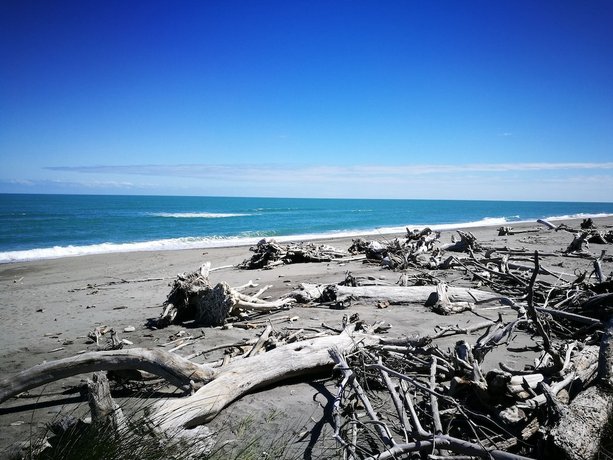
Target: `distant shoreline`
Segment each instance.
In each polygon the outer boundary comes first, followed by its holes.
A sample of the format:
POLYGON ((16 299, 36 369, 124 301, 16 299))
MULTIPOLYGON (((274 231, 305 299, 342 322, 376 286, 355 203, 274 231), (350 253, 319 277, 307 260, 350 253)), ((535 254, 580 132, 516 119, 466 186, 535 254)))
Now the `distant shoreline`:
MULTIPOLYGON (((539 225, 535 220, 529 220, 509 221, 503 218, 486 218, 479 221, 449 224, 419 225, 409 225, 402 227, 390 227, 361 231, 346 231, 290 235, 227 238, 175 238, 129 243, 108 243, 80 246, 59 246, 46 248, 0 252, 0 265, 27 262, 106 254, 118 254, 140 252, 173 251, 242 247, 254 245, 262 239, 273 239, 279 242, 300 241, 323 241, 348 239, 362 237, 388 237, 405 233, 406 229, 419 229, 428 227, 434 230, 441 230, 470 229, 503 226, 526 226, 530 224, 539 225)), ((564 221, 576 221, 588 218, 597 219, 613 218, 613 214, 602 214, 584 214, 548 217, 543 219, 557 222, 564 221)))

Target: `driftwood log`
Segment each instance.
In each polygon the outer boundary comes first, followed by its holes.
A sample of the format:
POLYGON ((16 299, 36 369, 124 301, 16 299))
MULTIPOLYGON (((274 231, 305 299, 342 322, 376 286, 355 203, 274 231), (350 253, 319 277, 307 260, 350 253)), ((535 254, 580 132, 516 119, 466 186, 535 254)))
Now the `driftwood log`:
MULTIPOLYGON (((324 301, 344 301, 351 300, 384 301, 394 304, 424 304, 429 305, 434 304, 439 297, 439 288, 435 286, 362 286, 328 285, 319 285, 303 283, 299 289, 287 295, 301 303, 324 301)), ((503 298, 493 293, 477 289, 449 286, 445 286, 445 292, 448 302, 483 303, 490 302, 504 302, 503 298)))
POLYGON ((174 385, 186 390, 196 390, 192 396, 162 402, 150 411, 150 418, 160 430, 188 429, 204 423, 217 415, 224 407, 248 392, 334 365, 329 352, 333 347, 343 353, 349 353, 357 347, 378 344, 379 337, 357 332, 351 324, 340 334, 315 338, 287 344, 263 353, 234 360, 222 368, 195 364, 172 353, 158 350, 135 349, 106 352, 94 352, 42 364, 21 372, 15 376, 0 381, 0 403, 27 390, 64 378, 84 373, 122 369, 135 369, 144 370, 164 378, 174 385))
POLYGON ((176 354, 157 349, 134 348, 118 350, 90 352, 68 358, 43 363, 23 371, 7 379, 0 380, 0 403, 22 392, 65 378, 81 374, 102 371, 129 369, 137 369, 151 373, 186 391, 190 390, 190 381, 202 384, 211 380, 214 374, 214 370, 206 366, 198 365, 176 354))
POLYGON ((127 429, 125 417, 122 410, 112 398, 108 379, 103 372, 95 372, 91 380, 87 380, 88 398, 92 421, 92 425, 97 428, 103 428, 108 427, 118 432, 122 432, 127 429))
POLYGON ((243 294, 241 290, 248 287, 257 287, 257 285, 250 283, 244 286, 234 288, 223 282, 211 286, 208 278, 210 266, 208 262, 192 273, 178 275, 163 306, 163 311, 155 322, 155 327, 159 328, 186 321, 195 321, 196 325, 209 326, 222 326, 228 317, 246 310, 262 312, 268 312, 281 309, 292 303, 293 299, 286 299, 274 302, 263 301, 258 297, 264 292, 266 288, 251 296, 243 294))
POLYGON ((379 337, 356 333, 350 328, 338 335, 328 336, 292 343, 253 357, 235 361, 220 369, 212 381, 188 398, 163 403, 154 412, 152 418, 162 429, 180 426, 188 428, 204 423, 219 413, 226 405, 248 392, 274 384, 287 379, 310 373, 334 365, 328 350, 334 348, 343 353, 349 353, 357 347, 378 343, 379 337))
POLYGON ((458 230, 457 232, 460 238, 460 239, 449 244, 441 246, 442 251, 443 250, 455 252, 465 252, 472 251, 477 252, 482 250, 482 245, 478 242, 476 237, 470 232, 466 232, 458 230))

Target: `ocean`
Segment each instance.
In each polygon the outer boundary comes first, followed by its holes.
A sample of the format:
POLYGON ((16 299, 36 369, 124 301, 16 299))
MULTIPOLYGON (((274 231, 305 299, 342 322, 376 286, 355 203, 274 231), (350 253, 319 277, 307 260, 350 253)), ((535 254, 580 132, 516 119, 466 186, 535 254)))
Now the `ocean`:
POLYGON ((28 194, 0 194, 0 263, 101 253, 215 247, 254 243, 262 238, 274 238, 280 241, 309 239, 332 236, 373 235, 403 231, 407 227, 414 228, 428 226, 440 229, 447 227, 467 227, 481 225, 508 225, 514 222, 533 221, 539 218, 559 219, 563 218, 613 215, 613 203, 425 200, 340 199, 257 198, 166 196, 39 195, 28 194))

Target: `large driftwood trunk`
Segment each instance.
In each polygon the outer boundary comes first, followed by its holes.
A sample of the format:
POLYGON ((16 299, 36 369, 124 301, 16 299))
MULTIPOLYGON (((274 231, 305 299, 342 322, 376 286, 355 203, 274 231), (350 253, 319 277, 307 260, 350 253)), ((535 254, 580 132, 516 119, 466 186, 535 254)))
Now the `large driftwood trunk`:
MULTIPOLYGON (((437 286, 367 286, 317 285, 305 283, 301 285, 302 290, 292 293, 298 297, 302 296, 302 300, 315 300, 321 298, 325 290, 328 286, 332 286, 336 294, 337 298, 348 298, 378 301, 387 301, 391 304, 408 304, 412 303, 423 304, 427 302, 431 297, 437 295, 437 286)), ((451 302, 480 302, 491 299, 500 298, 499 295, 486 291, 468 288, 450 286, 446 290, 448 298, 451 302)))
POLYGON ((65 378, 85 373, 113 370, 136 369, 151 373, 163 378, 173 385, 183 389, 190 389, 190 381, 202 384, 211 380, 215 374, 215 370, 205 365, 198 365, 178 355, 161 350, 140 348, 133 349, 91 352, 85 353, 77 356, 43 363, 21 372, 14 376, 0 381, 0 403, 22 392, 65 378))
POLYGON ((562 407, 562 412, 560 420, 550 433, 551 448, 552 454, 557 458, 573 460, 581 460, 592 459, 598 456, 606 429, 613 416, 613 317, 608 321, 606 331, 602 339, 600 350, 598 379, 597 384, 580 393, 567 407, 562 407))
POLYGON ((191 396, 186 398, 164 402, 152 413, 152 419, 164 430, 180 427, 190 428, 206 422, 216 416, 223 408, 249 391, 269 386, 286 379, 303 375, 335 364, 328 350, 335 348, 341 353, 349 353, 358 345, 372 345, 379 342, 378 337, 356 333, 346 330, 338 335, 321 337, 285 345, 254 357, 237 360, 222 368, 214 379, 191 396))
POLYGON ((335 364, 328 351, 333 348, 338 349, 340 353, 348 353, 360 345, 372 345, 380 342, 378 337, 354 332, 352 325, 338 335, 320 337, 284 345, 270 351, 245 358, 239 358, 225 366, 218 368, 195 364, 175 354, 157 350, 140 349, 94 352, 38 365, 0 382, 0 402, 22 392, 69 376, 106 370, 138 369, 153 373, 182 388, 205 384, 192 396, 163 402, 150 411, 150 418, 162 431, 192 428, 213 418, 226 406, 250 391, 269 386, 284 380, 306 374, 335 364))

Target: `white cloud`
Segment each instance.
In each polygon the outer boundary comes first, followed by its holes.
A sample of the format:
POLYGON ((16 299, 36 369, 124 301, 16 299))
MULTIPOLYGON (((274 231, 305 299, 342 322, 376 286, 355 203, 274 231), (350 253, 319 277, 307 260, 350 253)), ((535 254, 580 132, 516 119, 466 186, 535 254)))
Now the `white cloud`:
POLYGON ((387 198, 413 198, 584 201, 613 201, 613 162, 535 163, 511 163, 391 165, 270 165, 248 164, 234 165, 212 164, 67 166, 47 168, 47 175, 53 176, 44 180, 21 181, 20 185, 0 181, 0 192, 32 191, 47 193, 122 193, 192 195, 323 197, 387 198))
POLYGON ((613 169, 613 162, 591 163, 504 163, 421 165, 352 165, 348 166, 276 165, 265 165, 243 164, 239 165, 205 164, 155 165, 112 165, 49 167, 48 170, 85 173, 139 175, 166 176, 178 177, 231 178, 247 176, 252 180, 264 180, 280 176, 309 177, 313 179, 324 176, 332 176, 338 179, 348 177, 354 180, 359 177, 370 178, 374 176, 389 177, 398 176, 402 177, 435 174, 454 174, 525 171, 595 170, 613 169))

